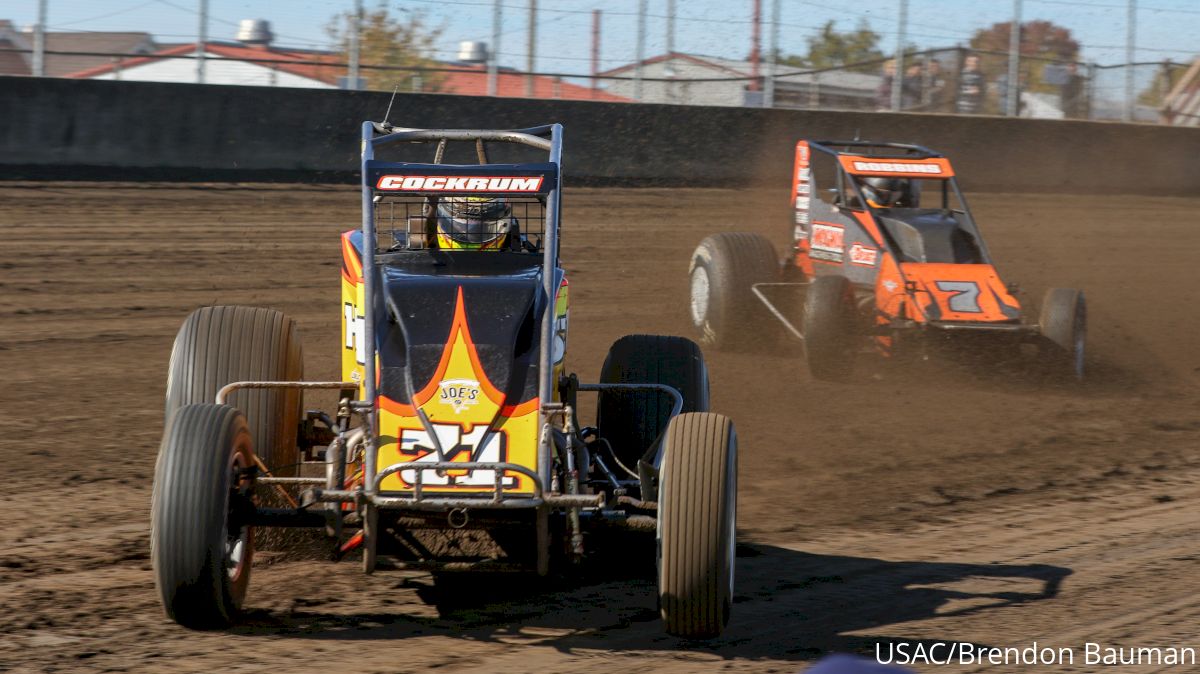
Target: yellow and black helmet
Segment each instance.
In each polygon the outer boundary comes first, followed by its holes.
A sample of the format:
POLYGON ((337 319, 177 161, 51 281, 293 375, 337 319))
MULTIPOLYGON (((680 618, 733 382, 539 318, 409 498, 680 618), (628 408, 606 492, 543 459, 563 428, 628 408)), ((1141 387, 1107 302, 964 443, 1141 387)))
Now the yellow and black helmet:
POLYGON ((498 197, 447 197, 440 200, 437 209, 437 234, 440 247, 445 249, 490 250, 502 248, 506 242, 512 226, 511 207, 506 199, 498 197))

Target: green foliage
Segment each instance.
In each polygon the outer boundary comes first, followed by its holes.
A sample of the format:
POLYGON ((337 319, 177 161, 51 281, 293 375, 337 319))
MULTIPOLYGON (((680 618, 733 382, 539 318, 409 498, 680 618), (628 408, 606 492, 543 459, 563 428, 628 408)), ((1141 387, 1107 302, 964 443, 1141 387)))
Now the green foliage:
MULTIPOLYGON (((1059 86, 1043 83, 1043 70, 1048 64, 1078 60, 1080 45, 1072 36, 1070 29, 1042 20, 1022 22, 1019 52, 1022 59, 1020 68, 1022 90, 1047 93, 1058 93, 1059 86)), ((981 68, 992 83, 1007 76, 1008 63, 1006 54, 1009 49, 1012 22, 995 23, 989 28, 977 30, 969 42, 972 49, 987 52, 999 52, 1004 54, 984 54, 981 59, 981 68)))
MULTIPOLYGON (((830 68, 881 59, 884 55, 878 47, 881 36, 870 29, 869 25, 864 18, 854 31, 842 33, 835 30, 835 22, 831 20, 826 22, 818 34, 808 39, 808 52, 804 55, 786 55, 781 57, 779 62, 784 65, 812 69, 830 68)), ((878 71, 879 65, 875 64, 861 68, 851 68, 855 70, 878 71)))
MULTIPOLYGON (((360 26, 360 64, 399 67, 437 67, 441 65, 430 57, 444 28, 429 26, 422 12, 400 10, 401 16, 393 16, 385 0, 381 0, 375 7, 364 11, 360 26)), ((398 85, 401 91, 438 91, 444 78, 441 73, 392 70, 362 69, 359 75, 366 80, 366 88, 374 90, 391 90, 398 85)), ((336 45, 344 61, 349 61, 351 19, 354 12, 346 11, 333 17, 326 26, 326 31, 336 45)))

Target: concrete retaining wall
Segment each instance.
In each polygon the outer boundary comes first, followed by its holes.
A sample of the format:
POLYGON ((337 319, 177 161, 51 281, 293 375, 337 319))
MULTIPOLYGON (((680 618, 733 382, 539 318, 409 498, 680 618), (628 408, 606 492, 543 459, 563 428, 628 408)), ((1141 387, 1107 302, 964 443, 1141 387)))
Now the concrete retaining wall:
MULTIPOLYGON (((1200 194, 1200 129, 1107 123, 905 114, 641 105, 404 94, 397 97, 390 118, 394 124, 419 127, 523 127, 557 120, 566 126, 565 170, 573 183, 684 184, 703 186, 787 183, 793 146, 797 138, 860 138, 925 144, 950 156, 967 190, 1174 194, 1200 194)), ((106 179, 354 181, 361 120, 382 118, 390 95, 382 93, 0 77, 0 177, 11 179, 106 179)))

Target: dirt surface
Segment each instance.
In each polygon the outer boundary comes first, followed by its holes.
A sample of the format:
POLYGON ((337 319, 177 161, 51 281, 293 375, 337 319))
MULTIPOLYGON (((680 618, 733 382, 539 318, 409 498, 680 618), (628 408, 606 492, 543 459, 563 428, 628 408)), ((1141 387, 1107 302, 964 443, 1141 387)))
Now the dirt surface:
MULTIPOLYGON (((339 232, 357 223, 358 194, 343 188, 50 184, 0 185, 0 410, 7 426, 0 452, 11 486, 0 500, 0 671, 542 671, 798 671, 825 653, 955 641, 1001 647, 1055 646, 1075 649, 1075 666, 953 666, 951 671, 1095 671, 1083 663, 1085 642, 1128 647, 1199 646, 1200 578, 1195 572, 1200 544, 1199 312, 1194 311, 1200 199, 978 195, 972 203, 1005 279, 1018 281, 1034 304, 1049 285, 1085 288, 1090 305, 1090 381, 1079 387, 1054 386, 1041 379, 935 365, 839 385, 812 381, 794 350, 709 354, 714 408, 734 418, 741 438, 738 586, 734 620, 722 639, 706 644, 684 642, 661 633, 650 580, 597 577, 578 587, 494 579, 435 586, 425 574, 362 575, 356 563, 286 561, 255 568, 245 623, 227 632, 192 632, 165 621, 157 602, 148 557, 149 488, 161 429, 167 359, 175 331, 190 309, 209 303, 275 306, 299 319, 310 377, 337 376, 339 232)), ((690 252, 704 235, 725 229, 760 231, 784 245, 787 215, 755 204, 784 204, 787 195, 713 190, 571 190, 566 196, 563 256, 573 284, 569 363, 585 379, 595 378, 609 342, 631 331, 688 334, 686 271, 690 252)))

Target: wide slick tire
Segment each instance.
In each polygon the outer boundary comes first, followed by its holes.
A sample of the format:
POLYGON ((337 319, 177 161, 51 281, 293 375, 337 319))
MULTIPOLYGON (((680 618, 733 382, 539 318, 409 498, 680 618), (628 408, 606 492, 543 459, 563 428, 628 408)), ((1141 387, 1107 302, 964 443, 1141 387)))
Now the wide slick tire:
POLYGON ((692 639, 706 639, 718 636, 729 621, 733 600, 736 531, 737 439, 733 424, 726 416, 710 413, 689 413, 672 418, 664 440, 666 444, 660 482, 657 536, 659 606, 665 630, 672 635, 692 639))
POLYGON ((1042 336, 1051 342, 1043 360, 1053 374, 1080 381, 1085 377, 1087 318, 1086 302, 1083 292, 1075 289, 1055 288, 1047 291, 1041 306, 1040 325, 1042 336))
POLYGON ((690 313, 693 326, 702 344, 720 349, 744 349, 761 342, 765 324, 773 319, 752 292, 753 284, 779 281, 779 260, 770 241, 758 234, 738 232, 723 232, 705 238, 694 251, 689 269, 690 313))
POLYGON ((254 531, 248 522, 253 510, 253 450, 251 434, 244 415, 232 406, 211 404, 196 404, 183 407, 171 419, 161 445, 154 478, 151 517, 151 557, 156 587, 167 616, 184 626, 201 629, 228 626, 240 611, 249 582, 254 546, 254 531))
MULTIPOLYGON (((682 412, 706 412, 709 408, 709 385, 707 369, 700 346, 683 337, 647 335, 628 335, 617 340, 610 348, 601 370, 600 383, 644 383, 669 385, 679 391, 683 398, 682 412)), ((601 391, 597 404, 597 424, 601 437, 608 441, 617 457, 631 470, 646 450, 658 440, 670 421, 673 401, 671 396, 656 392, 601 391)))
POLYGON ((802 323, 806 363, 813 378, 829 381, 844 381, 850 378, 855 364, 857 347, 852 289, 849 280, 842 276, 831 275, 816 277, 806 291, 802 323))
MULTIPOLYGON (((238 306, 215 306, 198 309, 188 316, 178 332, 171 354, 166 398, 166 420, 186 404, 214 402, 216 394, 226 384, 237 381, 299 381, 303 379, 303 363, 301 346, 294 321, 280 312, 266 308, 238 306)), ((297 434, 302 413, 300 392, 295 390, 242 389, 231 394, 225 402, 245 412, 258 456, 275 475, 295 475, 298 463, 297 434)))

